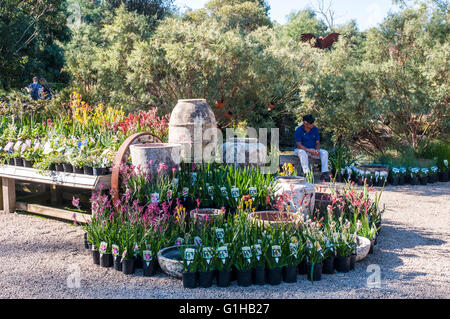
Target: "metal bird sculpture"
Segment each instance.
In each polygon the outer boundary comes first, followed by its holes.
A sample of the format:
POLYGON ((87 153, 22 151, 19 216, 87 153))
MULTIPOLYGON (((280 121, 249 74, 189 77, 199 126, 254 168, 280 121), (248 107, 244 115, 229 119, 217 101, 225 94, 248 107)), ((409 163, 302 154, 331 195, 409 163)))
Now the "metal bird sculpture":
POLYGON ((314 46, 316 48, 325 49, 331 47, 331 46, 334 42, 338 40, 340 34, 338 33, 331 33, 329 34, 325 37, 319 36, 321 37, 317 38, 313 34, 309 33, 306 33, 301 35, 301 41, 304 42, 309 42, 312 40, 310 39, 315 39, 314 46))

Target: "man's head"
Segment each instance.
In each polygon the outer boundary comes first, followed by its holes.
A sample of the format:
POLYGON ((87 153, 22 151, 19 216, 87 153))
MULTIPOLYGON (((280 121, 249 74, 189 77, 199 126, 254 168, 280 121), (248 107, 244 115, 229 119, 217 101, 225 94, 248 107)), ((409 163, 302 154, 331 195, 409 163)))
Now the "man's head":
POLYGON ((309 131, 311 129, 314 127, 315 118, 311 115, 309 114, 304 116, 303 117, 303 123, 305 130, 309 131))
POLYGON ((37 83, 38 82, 38 78, 36 77, 37 76, 33 77, 33 83, 37 83))

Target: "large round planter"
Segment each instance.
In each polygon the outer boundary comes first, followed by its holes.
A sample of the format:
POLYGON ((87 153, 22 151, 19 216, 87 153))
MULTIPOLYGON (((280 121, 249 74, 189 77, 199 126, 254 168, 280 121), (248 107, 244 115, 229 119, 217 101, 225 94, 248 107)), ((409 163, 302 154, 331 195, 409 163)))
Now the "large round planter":
POLYGON ((270 225, 274 226, 291 223, 295 222, 299 217, 299 215, 291 213, 286 212, 272 211, 262 211, 258 212, 250 213, 249 218, 255 222, 262 223, 266 226, 270 225))
POLYGON ((226 287, 230 286, 231 278, 231 270, 224 269, 220 271, 217 271, 217 277, 216 279, 218 288, 219 287, 226 287))
POLYGON ((312 275, 312 281, 320 281, 321 279, 323 265, 320 263, 312 265, 308 263, 307 266, 307 279, 311 281, 311 273, 312 275))
POLYGON ((287 283, 293 283, 297 282, 297 268, 294 264, 294 266, 287 266, 283 267, 282 272, 283 277, 283 281, 287 283))
POLYGON ((252 280, 253 278, 253 284, 258 285, 264 285, 265 283, 265 274, 266 272, 265 267, 261 266, 260 266, 253 269, 252 280))
POLYGON ((370 240, 364 237, 358 236, 358 241, 357 252, 356 261, 359 261, 363 259, 368 255, 370 248, 371 245, 370 240))
POLYGON ((323 263, 322 272, 324 274, 334 274, 334 261, 335 257, 333 256, 332 256, 328 258, 324 260, 323 259, 322 265, 323 263))
POLYGON ((132 162, 136 169, 156 175, 160 169, 160 164, 164 164, 166 167, 166 173, 171 172, 171 169, 180 163, 180 156, 181 146, 178 144, 152 143, 147 144, 138 144, 130 145, 130 151, 132 162))
POLYGON ((153 258, 149 261, 144 261, 143 259, 142 263, 143 275, 149 277, 147 276, 152 276, 156 274, 158 266, 158 261, 153 258))
POLYGON ((212 221, 214 220, 218 221, 222 219, 224 215, 224 211, 220 209, 208 208, 203 208, 199 209, 194 209, 190 211, 190 216, 191 220, 197 220, 199 221, 199 225, 201 225, 203 221, 212 221))
POLYGON ((315 202, 315 190, 314 185, 309 183, 302 177, 297 177, 293 176, 291 177, 281 177, 277 178, 277 191, 274 193, 278 196, 285 195, 289 200, 291 208, 296 207, 301 211, 306 214, 310 214, 314 212, 315 202))
POLYGON ((267 269, 267 279, 269 284, 272 285, 277 285, 281 283, 282 279, 282 269, 280 268, 269 269, 271 268, 267 269))
POLYGON ((203 152, 204 148, 210 143, 217 140, 217 124, 215 116, 212 110, 205 99, 183 99, 178 101, 171 114, 169 124, 169 135, 168 142, 173 143, 180 144, 181 158, 187 161, 199 163, 205 160, 203 152))
POLYGON ((198 271, 198 277, 199 285, 204 288, 208 288, 212 286, 213 278, 213 271, 198 271))
POLYGON ((196 272, 183 272, 181 277, 182 279, 184 289, 185 288, 187 288, 192 289, 197 287, 198 275, 198 273, 196 272))
POLYGON ((252 283, 252 269, 249 269, 245 270, 237 270, 237 276, 238 286, 247 287, 251 285, 252 283))
POLYGON ((126 259, 122 261, 122 271, 123 273, 128 275, 129 274, 133 274, 135 271, 135 259, 131 258, 133 259, 126 259))
POLYGON ((107 254, 100 254, 100 266, 105 268, 110 267, 113 265, 113 257, 111 253, 107 254))
POLYGON ((227 142, 223 144, 223 157, 224 163, 228 164, 232 164, 237 167, 254 166, 263 166, 266 162, 266 157, 267 153, 266 148, 263 144, 258 142, 257 138, 240 138, 234 137, 234 138, 227 140, 227 142))
POLYGON ((350 261, 351 257, 349 256, 344 257, 338 256, 335 259, 335 267, 338 272, 349 272, 350 270, 350 261))
POLYGON ((181 279, 183 271, 182 270, 182 260, 180 252, 179 247, 175 246, 170 246, 159 251, 157 255, 158 259, 159 266, 161 267, 161 270, 169 276, 181 279))
POLYGON ((100 255, 98 250, 97 249, 93 249, 91 250, 93 261, 93 263, 99 265, 100 263, 100 255))

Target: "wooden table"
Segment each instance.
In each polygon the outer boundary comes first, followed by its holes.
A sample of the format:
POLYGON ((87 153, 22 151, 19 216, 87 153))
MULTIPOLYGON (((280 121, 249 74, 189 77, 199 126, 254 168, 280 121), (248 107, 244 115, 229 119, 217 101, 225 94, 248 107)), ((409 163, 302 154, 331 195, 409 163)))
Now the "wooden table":
POLYGON ((69 173, 53 171, 41 171, 36 169, 9 165, 0 165, 0 175, 2 183, 3 213, 12 213, 18 210, 26 211, 32 213, 73 221, 75 215, 78 222, 86 222, 90 219, 90 215, 52 207, 16 201, 16 195, 15 182, 16 180, 28 182, 33 182, 45 185, 51 185, 53 189, 52 196, 56 197, 60 196, 57 191, 57 186, 61 186, 82 189, 93 190, 91 191, 99 190, 101 185, 105 189, 109 189, 111 185, 111 175, 97 176, 69 173))

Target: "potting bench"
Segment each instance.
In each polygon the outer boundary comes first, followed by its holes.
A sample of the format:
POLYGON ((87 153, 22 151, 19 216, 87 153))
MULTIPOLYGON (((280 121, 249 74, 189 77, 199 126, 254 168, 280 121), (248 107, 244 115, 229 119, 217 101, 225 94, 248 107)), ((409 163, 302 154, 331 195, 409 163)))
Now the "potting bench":
POLYGON ((33 182, 41 185, 43 193, 36 194, 41 197, 46 195, 49 184, 50 188, 50 195, 52 203, 56 203, 61 197, 60 187, 66 187, 90 190, 92 191, 99 190, 101 185, 107 190, 111 185, 111 175, 97 176, 69 173, 53 171, 41 171, 36 169, 9 165, 0 165, 0 175, 2 182, 3 213, 12 213, 19 210, 46 216, 72 221, 75 215, 78 222, 84 223, 90 219, 90 215, 47 206, 16 201, 16 192, 15 181, 33 182))

